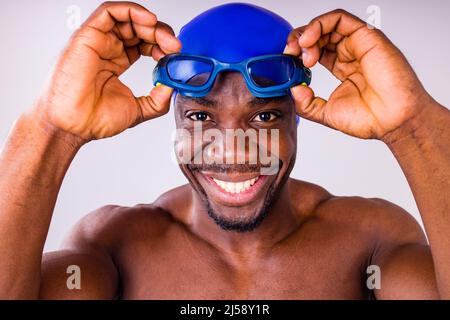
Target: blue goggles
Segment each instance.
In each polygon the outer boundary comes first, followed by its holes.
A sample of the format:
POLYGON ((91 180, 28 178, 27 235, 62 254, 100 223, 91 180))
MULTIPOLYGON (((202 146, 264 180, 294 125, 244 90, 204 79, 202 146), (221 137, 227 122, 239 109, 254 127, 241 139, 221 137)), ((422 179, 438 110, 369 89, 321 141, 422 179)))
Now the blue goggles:
POLYGON ((163 84, 175 89, 184 96, 195 97, 201 97, 205 96, 212 90, 216 78, 219 73, 223 71, 237 71, 242 74, 249 90, 256 97, 264 98, 282 96, 288 95, 291 87, 302 84, 309 85, 311 81, 311 72, 308 68, 304 67, 300 59, 294 56, 282 54, 265 55, 250 58, 238 63, 227 63, 219 61, 213 58, 196 55, 184 54, 171 54, 160 59, 153 72, 153 77, 154 85, 163 84))

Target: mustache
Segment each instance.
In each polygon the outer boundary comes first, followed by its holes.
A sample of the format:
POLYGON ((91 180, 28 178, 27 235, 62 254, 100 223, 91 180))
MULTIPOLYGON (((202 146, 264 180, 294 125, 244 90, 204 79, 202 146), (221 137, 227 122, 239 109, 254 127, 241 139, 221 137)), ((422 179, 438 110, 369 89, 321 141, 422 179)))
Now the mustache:
MULTIPOLYGON (((187 166, 192 172, 197 171, 204 171, 220 173, 240 173, 257 172, 264 168, 271 168, 271 165, 249 164, 188 164, 187 166)), ((279 162, 281 167, 282 161, 281 163, 281 159, 279 162)))

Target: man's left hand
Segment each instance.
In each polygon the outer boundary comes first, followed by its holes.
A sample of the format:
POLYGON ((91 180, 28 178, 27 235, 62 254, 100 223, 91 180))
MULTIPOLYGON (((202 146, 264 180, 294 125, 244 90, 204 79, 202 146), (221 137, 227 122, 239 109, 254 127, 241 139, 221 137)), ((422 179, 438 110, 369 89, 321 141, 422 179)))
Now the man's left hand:
POLYGON ((313 19, 308 25, 293 30, 289 36, 285 53, 301 57, 306 67, 313 67, 318 61, 342 82, 329 97, 328 101, 316 96, 311 88, 302 86, 293 87, 291 91, 295 100, 297 112, 302 117, 322 124, 353 136, 366 139, 379 139, 385 141, 391 133, 408 134, 409 124, 420 115, 437 104, 425 90, 404 56, 381 31, 370 27, 363 21, 343 10, 336 10, 313 19))

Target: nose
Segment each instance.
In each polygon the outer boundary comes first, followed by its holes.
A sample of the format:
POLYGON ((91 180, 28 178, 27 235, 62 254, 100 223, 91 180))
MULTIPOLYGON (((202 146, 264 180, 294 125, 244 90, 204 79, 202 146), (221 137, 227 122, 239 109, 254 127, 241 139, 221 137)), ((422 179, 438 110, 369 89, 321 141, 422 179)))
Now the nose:
POLYGON ((276 173, 278 169, 279 155, 279 133, 277 129, 260 129, 248 128, 247 130, 230 128, 225 129, 210 128, 203 130, 201 125, 199 129, 192 132, 187 130, 178 132, 175 143, 175 152, 177 157, 178 163, 202 165, 206 164, 229 165, 239 165, 243 164, 252 165, 256 165, 266 172, 262 174, 273 174, 272 171, 276 173))
POLYGON ((261 147, 258 142, 258 134, 257 130, 250 128, 244 131, 242 128, 230 128, 221 130, 215 129, 208 130, 204 135, 203 160, 208 164, 258 164, 258 154, 261 147))

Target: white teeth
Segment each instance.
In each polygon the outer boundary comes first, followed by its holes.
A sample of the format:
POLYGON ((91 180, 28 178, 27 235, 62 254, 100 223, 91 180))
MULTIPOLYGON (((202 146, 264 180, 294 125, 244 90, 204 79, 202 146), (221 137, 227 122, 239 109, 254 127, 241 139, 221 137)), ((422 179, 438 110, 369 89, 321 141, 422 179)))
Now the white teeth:
POLYGON ((257 181, 259 177, 257 177, 252 179, 240 182, 235 183, 227 181, 223 181, 213 178, 214 182, 227 192, 234 194, 240 193, 250 188, 257 181))

